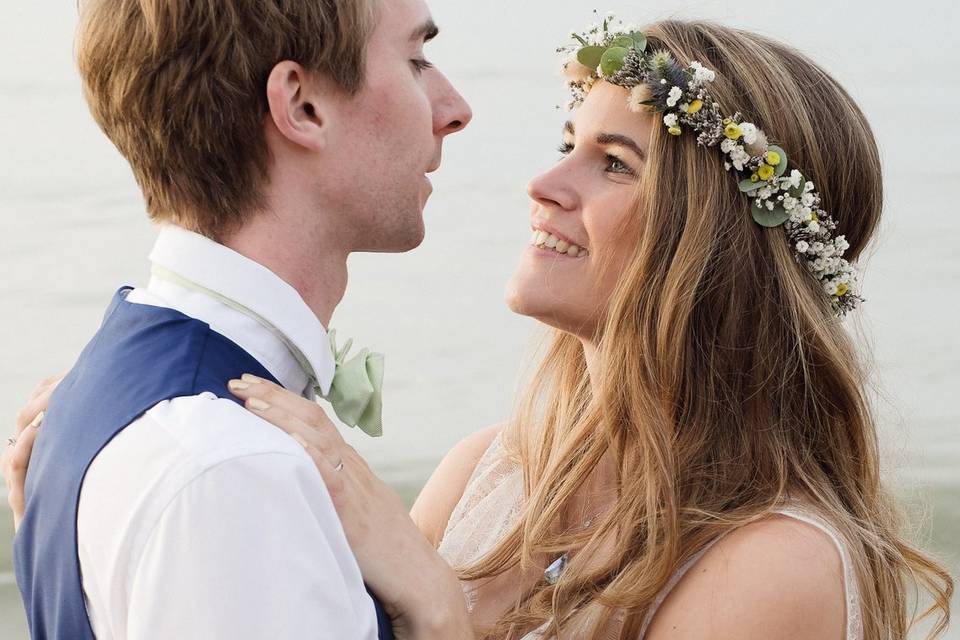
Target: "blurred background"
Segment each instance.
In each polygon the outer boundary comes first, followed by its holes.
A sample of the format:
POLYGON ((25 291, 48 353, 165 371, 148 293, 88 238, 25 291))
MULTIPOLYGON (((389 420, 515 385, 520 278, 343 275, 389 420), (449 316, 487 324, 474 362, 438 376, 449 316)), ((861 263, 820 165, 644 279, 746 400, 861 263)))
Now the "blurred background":
MULTIPOLYGON (((476 116, 471 128, 447 141, 444 166, 434 179, 436 190, 426 212, 428 232, 424 245, 406 256, 358 255, 350 259, 351 287, 331 323, 342 334, 387 354, 385 437, 374 441, 351 432, 350 439, 406 498, 411 501, 446 450, 469 432, 506 418, 513 406, 517 384, 527 370, 539 332, 534 322, 512 315, 502 302, 502 288, 529 239, 527 180, 555 162, 566 100, 554 48, 593 20, 592 9, 609 10, 640 24, 666 17, 709 18, 785 40, 804 51, 838 77, 865 110, 879 139, 886 172, 887 202, 881 234, 866 262, 864 293, 869 302, 850 324, 873 363, 876 404, 881 423, 886 477, 910 507, 916 540, 941 558, 955 576, 960 565, 960 404, 960 339, 955 331, 960 310, 960 225, 954 193, 960 172, 951 159, 960 140, 955 120, 960 96, 955 30, 960 5, 946 0, 905 3, 806 1, 802 3, 668 2, 663 0, 595 6, 574 0, 487 1, 428 0, 443 34, 426 52, 471 102, 476 116)), ((155 236, 127 164, 95 126, 85 107, 73 59, 75 2, 0 2, 0 301, 0 435, 40 379, 68 368, 96 327, 113 292, 122 284, 145 284, 148 272, 147 256, 155 236)), ((11 566, 12 521, 5 500, 0 507, 0 639, 28 637, 11 566)), ((945 637, 960 640, 960 624, 945 637)))

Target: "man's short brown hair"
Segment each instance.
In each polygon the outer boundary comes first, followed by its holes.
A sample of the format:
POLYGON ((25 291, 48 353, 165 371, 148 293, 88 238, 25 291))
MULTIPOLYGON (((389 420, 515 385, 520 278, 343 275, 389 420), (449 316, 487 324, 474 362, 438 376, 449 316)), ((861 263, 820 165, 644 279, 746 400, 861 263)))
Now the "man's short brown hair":
POLYGON ((263 205, 262 185, 269 169, 270 158, 262 121, 268 110, 265 88, 270 71, 280 61, 291 60, 329 77, 350 94, 358 91, 364 80, 366 46, 373 26, 375 0, 88 0, 82 2, 77 54, 85 95, 95 120, 130 163, 152 220, 174 222, 216 239, 242 223, 245 217, 263 205))

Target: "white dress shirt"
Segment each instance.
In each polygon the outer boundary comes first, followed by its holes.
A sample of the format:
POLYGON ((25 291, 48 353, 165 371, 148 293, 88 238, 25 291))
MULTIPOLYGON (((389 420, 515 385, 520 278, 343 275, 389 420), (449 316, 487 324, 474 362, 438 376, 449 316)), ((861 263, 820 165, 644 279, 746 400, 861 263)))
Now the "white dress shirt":
MULTIPOLYGON (((98 640, 273 639, 376 639, 376 613, 327 491, 310 457, 290 436, 233 402, 206 393, 160 402, 116 436, 93 461, 82 486, 78 516, 78 550, 89 617, 98 640)), ((335 367, 325 329, 295 290, 268 269, 215 242, 172 225, 163 228, 150 258, 154 264, 239 303, 270 323, 270 327, 206 294, 154 276, 145 290, 130 291, 129 302, 172 308, 204 322, 245 349, 287 388, 313 397, 313 385, 287 343, 301 350, 325 394, 335 367)))

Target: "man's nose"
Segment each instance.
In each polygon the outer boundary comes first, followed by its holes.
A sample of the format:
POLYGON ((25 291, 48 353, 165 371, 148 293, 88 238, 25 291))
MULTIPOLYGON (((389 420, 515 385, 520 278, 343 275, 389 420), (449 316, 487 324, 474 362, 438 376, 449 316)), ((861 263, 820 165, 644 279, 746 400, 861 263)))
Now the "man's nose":
POLYGON ((469 124, 473 116, 470 106, 457 90, 453 86, 445 76, 438 74, 440 85, 436 94, 437 96, 434 106, 434 128, 436 133, 442 137, 462 130, 469 124))

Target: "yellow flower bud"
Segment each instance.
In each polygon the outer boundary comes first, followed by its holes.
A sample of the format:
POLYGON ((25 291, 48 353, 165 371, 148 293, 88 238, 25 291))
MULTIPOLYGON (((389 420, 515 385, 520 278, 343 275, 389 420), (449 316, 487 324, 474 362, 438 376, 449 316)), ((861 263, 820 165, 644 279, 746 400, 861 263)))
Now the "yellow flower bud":
POLYGON ((668 133, 674 136, 680 136, 682 132, 680 128, 675 126, 673 127, 668 128, 668 133))
POLYGON ((766 160, 768 164, 774 167, 778 166, 781 162, 781 156, 777 152, 773 151, 768 151, 766 155, 766 160))
POLYGON ((698 112, 703 106, 702 100, 696 99, 690 103, 688 108, 687 113, 694 114, 698 112))
POLYGON ((759 180, 759 176, 757 173, 753 173, 750 178, 751 182, 756 182, 759 180))
POLYGON ((837 288, 837 294, 836 292, 837 297, 842 297, 848 293, 849 289, 848 285, 844 284, 840 284, 837 288))
POLYGON ((812 214, 811 221, 815 222, 819 221, 819 218, 816 212, 813 212, 812 214))
POLYGON ((731 139, 736 140, 742 137, 742 132, 739 126, 731 122, 732 123, 727 124, 724 131, 726 137, 731 139))
POLYGON ((732 121, 731 118, 725 118, 723 119, 723 123, 724 125, 728 125, 733 122, 732 121))
POLYGON ((757 174, 761 180, 767 181, 772 178, 775 172, 773 167, 767 164, 764 164, 758 169, 757 174))

